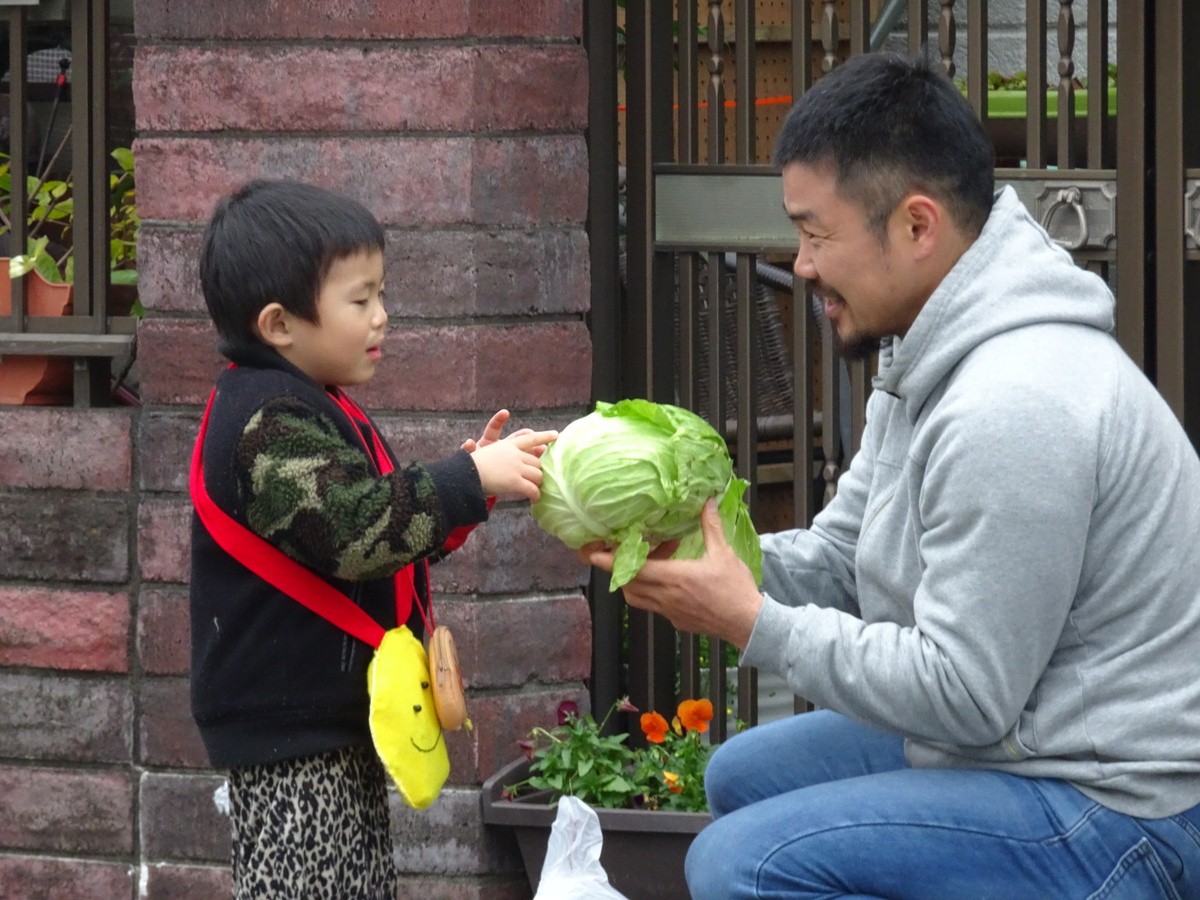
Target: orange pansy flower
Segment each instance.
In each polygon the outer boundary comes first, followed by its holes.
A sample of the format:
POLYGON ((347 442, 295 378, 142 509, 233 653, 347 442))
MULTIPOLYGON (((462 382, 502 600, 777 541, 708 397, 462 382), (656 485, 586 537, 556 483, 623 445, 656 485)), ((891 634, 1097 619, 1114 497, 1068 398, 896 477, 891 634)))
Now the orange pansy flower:
POLYGON ((649 741, 653 743, 663 743, 668 728, 668 724, 663 716, 656 712, 643 713, 640 719, 641 728, 649 741))
POLYGON ((678 708, 678 717, 684 727, 689 730, 703 733, 708 730, 708 723, 713 719, 713 705, 708 699, 692 700, 688 699, 681 702, 678 708))
POLYGON ((682 793, 683 787, 679 782, 681 777, 677 774, 664 770, 663 775, 669 791, 673 793, 682 793))

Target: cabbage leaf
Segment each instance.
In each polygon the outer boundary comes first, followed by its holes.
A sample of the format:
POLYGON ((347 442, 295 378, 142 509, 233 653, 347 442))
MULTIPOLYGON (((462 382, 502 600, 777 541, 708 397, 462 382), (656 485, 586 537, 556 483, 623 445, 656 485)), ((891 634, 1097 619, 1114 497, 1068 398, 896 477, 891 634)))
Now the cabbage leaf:
POLYGON ((698 516, 709 497, 718 498, 718 509, 727 541, 761 584, 761 549, 744 497, 748 482, 735 477, 726 442, 706 421, 686 409, 641 399, 626 399, 613 404, 598 401, 595 411, 568 424, 542 456, 543 479, 539 498, 530 509, 539 526, 573 549, 599 540, 615 547, 611 586, 615 590, 636 576, 653 546, 668 540, 680 540, 674 559, 697 559, 704 553, 704 544, 698 516))

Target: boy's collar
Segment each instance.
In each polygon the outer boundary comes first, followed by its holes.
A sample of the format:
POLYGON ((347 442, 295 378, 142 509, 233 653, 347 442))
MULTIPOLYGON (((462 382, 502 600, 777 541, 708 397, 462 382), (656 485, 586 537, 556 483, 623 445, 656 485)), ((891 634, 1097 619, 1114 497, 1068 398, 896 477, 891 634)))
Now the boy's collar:
POLYGON ((284 371, 306 380, 313 381, 310 377, 283 357, 277 350, 260 342, 251 342, 234 344, 223 340, 218 343, 218 351, 233 363, 239 366, 267 369, 276 369, 284 371))

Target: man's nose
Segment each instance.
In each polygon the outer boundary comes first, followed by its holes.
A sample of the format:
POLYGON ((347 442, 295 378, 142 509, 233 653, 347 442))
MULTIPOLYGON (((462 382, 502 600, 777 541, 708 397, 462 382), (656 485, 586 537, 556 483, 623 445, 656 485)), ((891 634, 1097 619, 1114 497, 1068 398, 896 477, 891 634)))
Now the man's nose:
POLYGON ((817 271, 807 247, 805 239, 801 238, 798 250, 794 261, 793 270, 795 275, 808 281, 816 280, 817 276, 817 271))

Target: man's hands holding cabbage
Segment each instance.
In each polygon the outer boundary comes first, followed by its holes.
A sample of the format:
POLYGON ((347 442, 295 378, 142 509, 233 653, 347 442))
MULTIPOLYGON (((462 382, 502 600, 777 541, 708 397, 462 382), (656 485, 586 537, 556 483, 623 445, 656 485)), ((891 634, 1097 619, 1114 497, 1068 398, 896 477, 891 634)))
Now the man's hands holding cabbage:
POLYGON ((596 411, 569 424, 543 454, 541 496, 530 508, 540 526, 579 553, 588 562, 612 572, 612 589, 622 588, 629 604, 665 614, 677 627, 733 640, 732 627, 745 644, 749 631, 742 635, 746 615, 737 615, 738 625, 722 621, 728 611, 683 602, 683 594, 706 588, 728 591, 738 586, 737 594, 754 602, 753 616, 761 602, 756 585, 761 582, 761 549, 743 496, 748 483, 734 476, 725 440, 699 416, 678 407, 636 399, 597 404, 596 411), (703 565, 672 565, 703 558, 703 565), (707 585, 693 582, 720 578, 720 583, 707 585))

